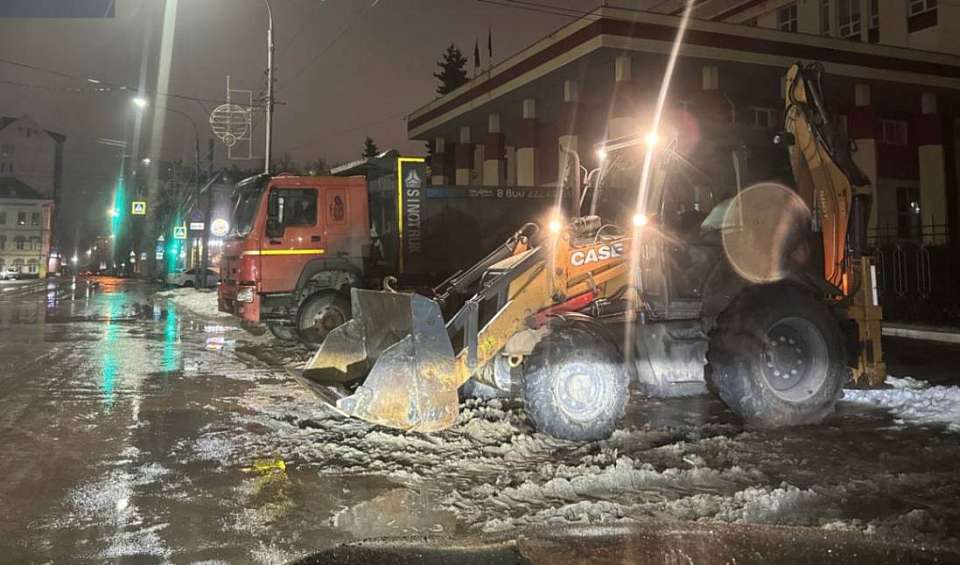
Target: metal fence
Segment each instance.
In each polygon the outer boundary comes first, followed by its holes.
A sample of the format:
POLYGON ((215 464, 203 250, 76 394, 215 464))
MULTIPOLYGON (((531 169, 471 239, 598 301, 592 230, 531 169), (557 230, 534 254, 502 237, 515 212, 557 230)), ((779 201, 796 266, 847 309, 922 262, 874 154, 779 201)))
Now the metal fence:
POLYGON ((870 250, 875 259, 879 300, 884 309, 884 318, 891 321, 909 322, 939 325, 960 325, 960 285, 957 281, 957 276, 960 272, 960 247, 950 241, 947 225, 913 226, 909 229, 885 228, 874 230, 868 235, 870 250))

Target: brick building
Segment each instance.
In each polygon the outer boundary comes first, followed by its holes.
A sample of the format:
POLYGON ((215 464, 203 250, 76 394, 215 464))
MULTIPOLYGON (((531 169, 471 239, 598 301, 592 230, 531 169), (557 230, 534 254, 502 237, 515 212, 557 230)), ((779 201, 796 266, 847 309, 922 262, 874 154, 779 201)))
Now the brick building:
POLYGON ((21 276, 36 277, 45 277, 49 258, 53 200, 42 195, 17 179, 9 176, 0 178, 0 269, 14 268, 21 276))
MULTIPOLYGON (((687 30, 668 98, 666 126, 685 131, 678 121, 692 119, 695 125, 728 127, 747 136, 762 137, 783 126, 783 73, 797 60, 822 62, 827 73, 824 88, 829 107, 857 145, 856 161, 873 182, 875 202, 869 223, 874 232, 891 231, 903 237, 921 238, 922 226, 939 226, 939 238, 945 238, 946 225, 956 241, 958 216, 957 175, 960 164, 960 36, 958 7, 936 7, 936 0, 848 0, 783 2, 770 0, 701 0, 687 30)), ((648 124, 671 47, 680 23, 679 2, 644 2, 649 11, 603 7, 569 24, 407 116, 408 137, 433 142, 432 171, 434 184, 549 185, 556 181, 561 145, 577 149, 590 166, 595 144, 600 140, 643 131, 648 124)))
POLYGON ((32 118, 26 115, 17 118, 0 116, 0 263, 6 267, 16 267, 23 275, 46 277, 53 238, 55 204, 61 196, 63 172, 63 147, 66 136, 43 128, 32 118))

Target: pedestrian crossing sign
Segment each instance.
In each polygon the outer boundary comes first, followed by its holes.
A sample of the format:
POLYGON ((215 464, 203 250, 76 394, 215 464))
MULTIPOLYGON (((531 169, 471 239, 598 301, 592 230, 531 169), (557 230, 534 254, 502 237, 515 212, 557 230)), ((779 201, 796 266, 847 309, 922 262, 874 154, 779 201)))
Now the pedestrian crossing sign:
POLYGON ((131 205, 131 215, 146 215, 146 201, 133 201, 131 205))
POLYGON ((187 239, 187 230, 186 226, 175 226, 174 229, 174 239, 187 239))

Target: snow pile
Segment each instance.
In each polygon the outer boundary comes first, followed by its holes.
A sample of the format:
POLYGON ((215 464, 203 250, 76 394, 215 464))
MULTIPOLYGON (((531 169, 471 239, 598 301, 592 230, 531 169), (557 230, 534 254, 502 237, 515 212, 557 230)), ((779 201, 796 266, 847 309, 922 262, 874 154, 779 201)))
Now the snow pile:
POLYGON ((231 314, 218 311, 217 291, 204 291, 191 288, 176 289, 158 292, 156 296, 169 299, 178 307, 200 317, 211 318, 232 318, 231 314))
POLYGON ((924 382, 909 377, 901 378, 888 376, 885 383, 889 388, 877 390, 846 390, 844 400, 881 407, 891 410, 898 424, 944 424, 949 430, 960 432, 960 386, 931 386, 924 382))

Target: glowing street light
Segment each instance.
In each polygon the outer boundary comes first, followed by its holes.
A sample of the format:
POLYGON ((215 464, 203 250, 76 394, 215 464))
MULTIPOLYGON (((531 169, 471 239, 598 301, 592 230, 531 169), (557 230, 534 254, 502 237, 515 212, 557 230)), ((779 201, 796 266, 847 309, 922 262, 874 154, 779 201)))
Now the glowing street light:
POLYGON ((141 162, 145 166, 151 166, 149 165, 153 162, 152 161, 149 157, 144 157, 141 162))
POLYGON ((131 101, 137 108, 142 109, 146 108, 148 104, 147 98, 141 97, 136 97, 131 101))
POLYGON ((656 146, 659 141, 659 137, 656 131, 651 131, 646 134, 644 141, 648 147, 652 147, 656 146))

